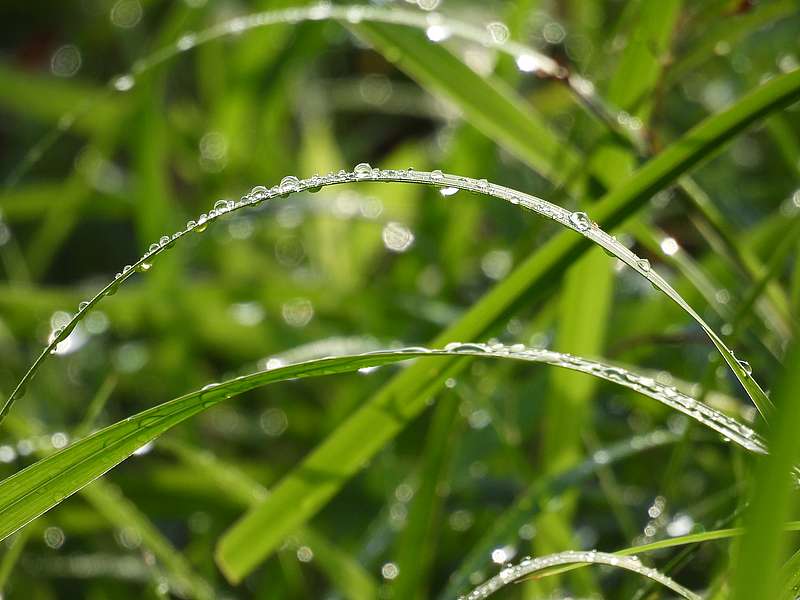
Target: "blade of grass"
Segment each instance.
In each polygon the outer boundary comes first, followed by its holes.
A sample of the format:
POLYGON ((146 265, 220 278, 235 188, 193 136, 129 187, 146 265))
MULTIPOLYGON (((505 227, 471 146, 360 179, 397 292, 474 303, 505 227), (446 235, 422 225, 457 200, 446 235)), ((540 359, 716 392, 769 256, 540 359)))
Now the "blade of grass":
POLYGON ((179 594, 189 594, 197 599, 213 598, 214 594, 206 582, 195 574, 191 566, 184 557, 132 502, 122 495, 116 487, 105 481, 99 480, 81 489, 81 493, 99 513, 111 522, 136 531, 142 539, 142 543, 154 554, 172 576, 179 594))
MULTIPOLYGON (((701 422, 752 452, 762 453, 766 450, 756 433, 745 426, 669 387, 626 370, 570 355, 566 356, 549 350, 529 349, 522 346, 508 347, 477 344, 458 344, 442 350, 411 348, 319 359, 246 375, 218 384, 210 384, 199 390, 144 411, 101 430, 49 456, 0 482, 0 540, 6 537, 120 463, 141 447, 184 420, 236 395, 272 383, 293 379, 356 371, 363 368, 382 366, 414 358, 448 358, 481 357, 520 360, 578 370, 607 380, 661 402, 701 422)), ((231 554, 226 552, 219 559, 230 577, 229 566, 241 573, 241 565, 260 561, 263 557, 263 546, 273 543, 274 536, 258 527, 260 535, 247 541, 234 539, 233 563, 227 563, 231 554)), ((366 405, 369 423, 376 428, 396 427, 408 420, 416 406, 404 398, 379 407, 366 405)), ((337 487, 342 477, 335 466, 340 457, 329 457, 335 460, 324 470, 303 472, 312 484, 337 487)), ((356 446, 377 443, 367 435, 349 441, 356 446)))
POLYGON ((558 498, 596 473, 601 467, 611 465, 645 451, 673 443, 677 440, 677 436, 664 431, 656 431, 645 435, 637 436, 604 449, 597 456, 603 459, 599 461, 592 457, 576 463, 560 471, 546 475, 534 481, 518 496, 513 505, 493 520, 491 528, 472 546, 450 578, 445 589, 439 596, 440 600, 455 600, 468 587, 472 575, 484 568, 494 548, 501 547, 518 539, 520 528, 531 521, 553 499, 558 498))
POLYGON ((779 573, 779 562, 782 550, 786 547, 786 537, 781 534, 782 525, 789 514, 795 491, 789 473, 796 461, 800 456, 800 438, 797 434, 797 424, 800 420, 800 402, 796 402, 797 392, 800 387, 800 346, 796 345, 786 354, 783 373, 775 387, 774 394, 777 411, 769 436, 773 453, 767 458, 756 463, 754 474, 753 497, 745 516, 745 533, 738 554, 734 559, 731 576, 732 582, 733 600, 749 600, 755 598, 777 598, 780 590, 779 573))
MULTIPOLYGON (((121 529, 130 528, 136 531, 140 537, 145 548, 152 552, 169 575, 177 592, 184 595, 188 594, 197 599, 209 599, 213 597, 211 585, 195 572, 190 564, 183 556, 141 511, 112 484, 99 480, 79 490, 81 494, 88 503, 110 523, 121 529)), ((41 431, 32 421, 16 419, 10 422, 11 427, 20 435, 30 436, 41 431)), ((98 397, 104 391, 101 387, 98 397)))
POLYGON ((464 596, 464 600, 482 600, 490 596, 510 583, 557 565, 588 564, 600 564, 629 570, 661 584, 687 600, 702 600, 701 596, 678 584, 673 580, 655 569, 643 566, 637 557, 626 558, 613 554, 593 551, 570 551, 534 558, 525 558, 519 565, 507 567, 497 575, 464 596))
MULTIPOLYGON (((355 600, 371 600, 378 596, 378 585, 359 563, 321 534, 309 527, 304 527, 293 534, 299 545, 305 545, 311 548, 314 554, 314 561, 335 585, 343 597, 355 600)), ((201 451, 190 445, 171 438, 163 438, 157 444, 171 452, 190 468, 202 472, 227 496, 241 506, 247 507, 255 505, 269 494, 267 488, 251 478, 234 464, 223 461, 209 452, 201 451)))
POLYGON ((459 400, 457 396, 450 394, 438 401, 438 406, 428 432, 421 475, 421 484, 414 494, 406 527, 403 531, 397 546, 397 562, 399 573, 392 587, 395 597, 412 599, 430 597, 426 585, 436 548, 434 531, 434 523, 438 522, 443 503, 441 495, 436 492, 440 482, 446 480, 444 474, 452 448, 453 424, 458 410, 459 400))
POLYGON ((493 139, 501 140, 505 146, 557 186, 575 180, 570 177, 582 164, 571 149, 554 138, 548 127, 529 105, 500 79, 480 76, 443 47, 428 42, 424 35, 414 30, 397 28, 383 24, 364 22, 350 27, 386 55, 399 57, 398 66, 409 73, 426 88, 451 101, 463 112, 466 120, 493 139))
MULTIPOLYGON (((269 539, 264 537, 259 558, 248 557, 247 564, 236 564, 237 579, 250 571, 279 544, 285 534, 315 514, 352 475, 414 416, 424 409, 427 398, 419 393, 422 384, 441 377, 441 370, 415 365, 396 377, 334 433, 314 450, 295 471, 286 476, 269 499, 256 511, 252 511, 236 524, 222 540, 219 549, 220 560, 226 561, 233 555, 231 536, 244 540, 255 531, 263 532, 265 523, 271 525, 269 539), (400 400, 405 400, 409 409, 405 421, 377 426, 371 415, 400 400), (336 465, 338 482, 321 485, 308 478, 307 474, 327 470, 331 464, 336 465), (292 507, 291 518, 287 519, 287 507, 292 507)), ((752 123, 800 97, 800 69, 767 82, 741 99, 727 110, 707 119, 642 167, 623 183, 603 197, 594 212, 594 217, 607 228, 617 226, 644 204, 652 195, 702 161, 709 158, 729 140, 752 123)), ((436 345, 456 339, 473 339, 483 333, 533 290, 553 282, 565 268, 587 248, 585 242, 560 234, 544 245, 480 300, 456 323, 437 337, 436 345)), ((733 356, 726 356, 726 360, 752 398, 766 410, 769 403, 761 390, 733 356)))
POLYGON ((31 532, 31 528, 24 528, 18 532, 7 546, 7 549, 0 561, 0 592, 4 591, 9 578, 17 563, 25 547, 31 532))

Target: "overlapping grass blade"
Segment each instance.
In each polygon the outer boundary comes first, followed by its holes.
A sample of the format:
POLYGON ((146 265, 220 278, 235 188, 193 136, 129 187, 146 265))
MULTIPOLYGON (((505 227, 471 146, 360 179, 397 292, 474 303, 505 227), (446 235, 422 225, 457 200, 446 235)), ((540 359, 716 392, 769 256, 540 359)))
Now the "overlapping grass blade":
MULTIPOLYGON (((319 359, 239 377, 221 384, 210 384, 202 389, 144 411, 97 432, 13 475, 0 483, 0 539, 4 538, 120 463, 142 446, 177 424, 231 397, 267 384, 294 379, 355 371, 367 367, 377 367, 415 358, 433 358, 481 357, 510 359, 547 364, 580 371, 628 388, 659 401, 701 422, 746 449, 760 454, 767 451, 756 433, 745 426, 670 387, 620 368, 547 350, 474 344, 456 344, 440 350, 411 348, 319 359)), ((240 572, 241 564, 261 560, 264 542, 273 543, 268 531, 261 531, 261 536, 230 546, 235 552, 221 556, 222 565, 229 575, 240 572), (228 561, 233 556, 233 570, 228 570, 228 561)), ((378 409, 370 409, 370 422, 375 428, 410 418, 408 402, 399 401, 378 409)), ((340 483, 340 476, 333 463, 326 470, 305 474, 315 483, 340 483)), ((359 439, 351 443, 361 443, 369 440, 359 439)))
POLYGON ((536 517, 546 502, 559 497, 564 493, 597 473, 598 470, 643 452, 673 443, 678 439, 674 434, 658 430, 648 434, 636 436, 630 439, 599 451, 593 456, 558 472, 554 472, 532 482, 528 488, 519 495, 512 506, 494 519, 491 527, 470 549, 458 567, 452 574, 445 589, 439 596, 440 600, 456 600, 469 585, 472 574, 482 571, 493 549, 516 540, 521 527, 536 517))
MULTIPOLYGON (((263 558, 270 553, 286 533, 309 518, 381 447, 399 431, 403 425, 424 408, 427 397, 420 393, 432 381, 442 377, 442 371, 423 366, 414 366, 399 375, 323 443, 292 473, 279 484, 274 493, 257 512, 251 513, 236 526, 240 535, 249 530, 248 522, 260 531, 263 523, 269 523, 274 534, 261 551, 263 558), (408 418, 402 423, 386 423, 385 427, 375 428, 370 414, 396 403, 399 397, 408 402, 408 418), (336 484, 317 485, 302 474, 330 465, 331 456, 339 468, 340 476, 336 484), (293 511, 290 522, 286 521, 284 506, 302 507, 293 511), (370 443, 353 444, 351 439, 366 440, 370 443), (282 522, 286 524, 275 530, 275 525, 282 522)), ((605 227, 614 227, 636 212, 652 195, 720 149, 725 142, 762 117, 800 98, 800 69, 772 80, 745 96, 727 110, 710 117, 641 168, 628 179, 605 196, 593 212, 593 217, 605 227)), ((518 267, 501 283, 474 305, 462 319, 442 333, 434 343, 441 344, 457 339, 473 339, 483 333, 533 290, 539 291, 559 276, 568 265, 587 248, 586 242, 561 233, 551 240, 518 267)), ((752 397, 757 398, 764 411, 768 406, 764 394, 734 357, 725 357, 752 397)), ((258 561, 239 566, 238 572, 240 576, 250 571, 258 561)))
MULTIPOLYGON (((375 581, 358 562, 333 544, 330 539, 309 527, 304 527, 293 534, 298 545, 308 546, 312 550, 315 562, 345 598, 353 600, 372 600, 378 596, 378 586, 375 581)), ((177 456, 189 467, 202 472, 219 488, 220 492, 240 506, 247 507, 255 505, 269 494, 267 488, 254 480, 235 465, 221 460, 209 452, 201 451, 192 446, 167 437, 159 442, 159 446, 166 448, 177 456)))
MULTIPOLYGON (((598 204, 593 216, 604 225, 613 227, 629 215, 653 193, 672 179, 707 156, 748 124, 797 97, 800 86, 800 70, 774 79, 741 100, 726 111, 708 119, 641 169, 623 185, 611 192, 598 204)), ((586 248, 587 241, 583 238, 562 234, 555 237, 470 310, 462 320, 441 335, 440 343, 459 337, 468 339, 480 334, 536 284, 551 280, 586 248)), ((346 449, 348 469, 351 475, 358 466, 400 428, 398 422, 391 427, 366 428, 373 436, 373 444, 353 447, 348 440, 350 428, 359 428, 367 425, 362 411, 353 416, 349 426, 342 429, 327 443, 312 457, 330 453, 330 444, 343 444, 339 451, 346 449)), ((54 336, 52 342, 39 357, 4 406, 4 415, 53 347, 66 336, 86 311, 133 273, 132 267, 110 284, 88 303, 66 329, 54 336)), ((769 402, 747 371, 709 329, 709 334, 758 407, 766 412, 769 402)), ((419 412, 424 405, 425 398, 414 393, 420 383, 418 373, 414 372, 411 386, 401 376, 373 401, 376 407, 392 401, 395 386, 412 395, 410 417, 419 412)), ((297 526, 339 487, 329 485, 324 494, 319 488, 313 503, 307 483, 298 487, 307 495, 303 511, 294 511, 297 526)), ((180 232, 144 256, 133 267, 138 267, 169 247, 185 232, 180 232)), ((481 191, 485 186, 479 182, 465 185, 466 177, 455 181, 460 187, 481 191)), ((593 239, 606 247, 614 245, 590 228, 593 239)), ((662 289, 670 289, 665 282, 647 269, 651 281, 657 281, 663 285, 662 289)), ((423 379, 428 382, 440 375, 434 369, 423 379)), ((644 270, 635 259, 628 256, 631 266, 644 270)), ((279 490, 266 504, 272 504, 275 497, 281 495, 279 490)), ((352 177, 345 177, 335 182, 353 181, 352 177)), ((431 173, 420 181, 431 182, 431 173)), ((491 186, 491 190, 506 189, 499 186, 491 186)), ((309 186, 319 184, 307 182, 309 186)))
POLYGON ((661 584, 687 600, 702 600, 701 596, 691 591, 655 569, 644 566, 636 556, 622 557, 615 554, 593 551, 568 551, 535 558, 526 558, 517 565, 504 568, 500 573, 464 596, 463 600, 482 600, 491 596, 497 591, 509 584, 543 570, 559 565, 584 564, 600 564, 628 570, 648 578, 661 584))
POLYGON ((777 414, 770 431, 769 438, 773 448, 773 453, 757 464, 754 474, 753 498, 745 516, 746 531, 732 570, 732 599, 737 600, 748 600, 754 598, 778 598, 781 588, 779 577, 779 562, 787 541, 782 532, 782 524, 789 515, 795 490, 789 472, 800 456, 800 439, 797 435, 797 424, 800 420, 800 403, 796 402, 797 392, 800 387, 800 345, 795 344, 786 355, 783 373, 776 386, 774 392, 777 414))

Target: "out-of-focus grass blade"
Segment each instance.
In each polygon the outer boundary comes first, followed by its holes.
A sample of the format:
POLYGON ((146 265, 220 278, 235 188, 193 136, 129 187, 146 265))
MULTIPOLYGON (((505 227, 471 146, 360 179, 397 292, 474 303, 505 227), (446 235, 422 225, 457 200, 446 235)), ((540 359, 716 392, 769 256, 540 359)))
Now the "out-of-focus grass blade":
POLYGON ((97 134, 114 128, 126 110, 126 102, 120 96, 111 96, 102 88, 50 76, 40 76, 18 70, 0 62, 0 106, 22 115, 60 126, 59 121, 65 114, 71 114, 78 106, 92 106, 91 118, 79 118, 73 126, 78 132, 97 134))
POLYGON ((800 386, 800 345, 795 344, 786 355, 783 373, 774 389, 773 397, 776 405, 776 418, 772 420, 769 438, 772 448, 771 455, 757 462, 753 471, 753 496, 745 516, 746 533, 734 562, 731 575, 732 581, 732 600, 750 600, 756 598, 778 598, 780 589, 779 572, 779 562, 786 543, 786 536, 782 535, 782 525, 789 514, 796 491, 790 473, 800 455, 800 438, 797 434, 797 425, 800 421, 800 402, 796 402, 800 386))
POLYGON ((770 23, 797 14, 797 5, 795 0, 774 0, 776 1, 751 5, 752 9, 743 14, 736 14, 730 9, 727 13, 709 15, 710 26, 696 28, 702 32, 700 39, 687 51, 682 53, 668 71, 666 81, 667 85, 672 85, 684 80, 686 75, 696 70, 702 63, 716 55, 715 48, 720 48, 721 43, 733 48, 744 37, 770 23))
POLYGON ((453 423, 457 414, 459 401, 458 397, 451 394, 439 400, 439 405, 431 422, 424 451, 424 460, 421 475, 421 484, 414 494, 408 519, 408 524, 401 534, 396 553, 399 572, 393 590, 395 597, 412 599, 430 597, 426 587, 430 567, 435 555, 435 537, 431 531, 441 512, 443 501, 437 490, 440 481, 446 480, 443 475, 452 450, 453 423))
POLYGON ((494 519, 492 526, 472 547, 448 581, 447 588, 439 595, 440 600, 454 600, 469 587, 471 574, 483 570, 493 549, 518 540, 520 528, 531 521, 539 513, 547 502, 558 497, 595 474, 599 469, 651 449, 675 442, 678 438, 673 434, 662 431, 656 431, 649 434, 637 436, 602 450, 602 460, 598 461, 593 457, 582 461, 534 481, 525 491, 521 493, 510 508, 494 519))
MULTIPOLYGON (((658 81, 662 65, 661 56, 665 52, 681 7, 681 0, 670 0, 656 3, 641 1, 628 4, 626 8, 635 24, 627 34, 628 42, 605 96, 608 101, 646 123, 652 105, 647 100, 658 81)), ((566 277, 560 305, 560 317, 557 322, 556 346, 559 350, 585 356, 602 356, 613 291, 614 273, 605 256, 597 249, 590 252, 571 268, 566 277)), ((581 436, 589 419, 589 402, 596 387, 595 380, 559 370, 552 377, 553 397, 548 410, 548 426, 545 431, 544 453, 552 468, 559 469, 573 461, 581 452, 581 436)), ((613 188, 616 182, 627 177, 635 165, 636 157, 630 148, 616 140, 610 140, 598 148, 591 157, 592 173, 606 189, 613 188)), ((568 509, 546 518, 542 525, 570 514, 568 509)), ((557 548, 540 549, 545 553, 555 552, 557 548)), ((591 205, 585 202, 582 206, 591 212, 591 205)))
POLYGON ((430 43, 419 31, 376 23, 364 22, 350 27, 388 55, 400 56, 398 66, 410 74, 428 89, 451 101, 463 111, 466 120, 494 139, 499 140, 549 180, 557 184, 567 183, 581 164, 577 156, 565 145, 559 143, 552 135, 546 124, 539 118, 530 106, 503 82, 491 77, 481 77, 442 46, 430 43))
POLYGON ((80 491, 96 510, 117 526, 131 528, 139 534, 143 543, 164 565, 166 569, 175 579, 176 584, 182 594, 190 593, 191 596, 198 598, 213 598, 213 593, 208 584, 194 573, 192 567, 185 559, 139 510, 133 503, 124 496, 112 485, 104 481, 96 481, 80 491))
MULTIPOLYGON (((375 581, 356 560, 336 546, 328 539, 318 532, 308 527, 303 527, 294 533, 299 545, 306 545, 313 551, 315 564, 328 576, 344 597, 354 600, 371 600, 378 597, 378 587, 375 581)), ((163 447, 172 452, 191 468, 202 472, 219 487, 221 492, 241 506, 248 507, 255 505, 268 495, 268 489, 254 480, 235 465, 221 460, 209 452, 199 450, 190 445, 168 438, 159 442, 159 446, 163 447)))
POLYGON ((30 534, 30 528, 24 528, 16 534, 14 538, 10 541, 0 563, 0 593, 4 590, 8 581, 9 577, 14 569, 21 554, 24 549, 30 534))
MULTIPOLYGON (((445 360, 438 368, 426 364, 414 365, 396 377, 325 440, 292 472, 281 481, 266 502, 247 515, 230 530, 243 540, 261 529, 261 524, 270 523, 269 537, 258 551, 250 553, 246 564, 235 559, 237 579, 247 574, 277 546, 285 536, 317 512, 353 474, 409 421, 424 409, 428 396, 421 393, 435 380, 441 378, 448 365, 445 360), (332 460, 337 467, 337 482, 313 480, 309 475, 325 471, 332 460), (394 414, 397 403, 404 405, 405 418, 394 420, 381 419, 383 425, 376 425, 372 415, 394 414)), ((605 229, 612 229, 637 211, 655 193, 717 151, 729 140, 758 119, 800 98, 800 69, 772 80, 748 94, 726 110, 706 119, 603 197, 591 214, 605 229)), ((586 250, 589 243, 565 231, 552 238, 474 305, 460 320, 437 337, 433 345, 440 345, 454 340, 478 338, 533 290, 540 291, 558 279, 565 268, 586 250)), ((752 398, 765 405, 763 392, 737 362, 732 368, 752 398)), ((221 561, 232 558, 222 543, 220 550, 221 561)))

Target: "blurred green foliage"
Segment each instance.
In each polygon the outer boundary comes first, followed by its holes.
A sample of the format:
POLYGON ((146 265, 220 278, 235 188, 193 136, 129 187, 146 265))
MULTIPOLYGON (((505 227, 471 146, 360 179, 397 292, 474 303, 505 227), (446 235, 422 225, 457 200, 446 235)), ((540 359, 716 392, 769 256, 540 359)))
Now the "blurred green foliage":
MULTIPOLYGON (((274 185, 283 177, 349 169, 361 160, 385 168, 436 169, 491 180, 591 214, 594 202, 708 116, 799 64, 800 9, 794 0, 678 2, 564 0, 379 2, 381 6, 443 15, 531 46, 592 82, 604 105, 587 109, 559 79, 532 75, 494 47, 396 26, 321 21, 282 24, 201 43, 144 72, 126 92, 111 83, 161 47, 190 46, 186 34, 256 10, 278 10, 300 2, 83 0, 46 6, 11 1, 0 9, 0 301, 0 393, 7 398, 54 328, 150 245, 225 198, 237 198, 256 185, 274 185), (637 146, 619 132, 631 119, 642 142, 637 146)), ((226 583, 213 559, 219 537, 384 384, 397 368, 288 382, 249 392, 195 417, 10 538, 0 562, 0 580, 10 598, 159 598, 184 591, 233 598, 450 598, 498 571, 498 564, 529 554, 588 548, 611 550, 735 524, 752 488, 752 462, 728 443, 642 396, 580 375, 505 361, 472 361, 429 390, 434 405, 389 442, 309 523, 237 587, 226 583), (671 442, 638 448, 627 439, 666 429, 671 442), (626 448, 620 460, 591 461, 607 448, 626 448), (510 522, 501 542, 484 542, 510 522)), ((8 476, 74 438, 212 382, 268 365, 277 355, 290 360, 432 341, 558 231, 552 222, 467 192, 444 198, 431 187, 364 183, 325 189, 229 216, 182 243, 92 311, 43 369, 0 430, 0 476, 8 476)), ((749 364, 765 390, 778 380, 800 307, 800 106, 795 101, 708 154, 701 165, 665 186, 614 232, 673 285, 749 364)), ((484 337, 596 356, 650 373, 743 420, 757 422, 756 410, 695 322, 635 274, 595 249, 521 300, 484 337)), ((663 593, 632 573, 591 568, 513 586, 497 596, 528 599, 550 597, 658 598, 663 593)), ((645 560, 707 597, 726 597, 736 542, 722 540, 648 554, 645 560)))

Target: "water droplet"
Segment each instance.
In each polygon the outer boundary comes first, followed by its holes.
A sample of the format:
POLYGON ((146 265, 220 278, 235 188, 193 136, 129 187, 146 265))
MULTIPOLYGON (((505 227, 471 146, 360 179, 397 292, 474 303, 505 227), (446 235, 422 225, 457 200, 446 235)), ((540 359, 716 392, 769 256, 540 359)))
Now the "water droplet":
POLYGON ((81 301, 78 306, 78 310, 79 312, 85 310, 89 305, 90 304, 89 301, 81 301))
POLYGON ((140 272, 145 272, 149 270, 151 268, 152 264, 147 262, 142 262, 136 269, 140 272))
POLYGON ((591 226, 591 221, 588 216, 585 212, 574 212, 569 216, 569 220, 575 228, 579 231, 587 231, 591 226))
POLYGON ((176 47, 181 51, 185 51, 192 48, 196 42, 196 36, 193 34, 186 34, 180 37, 176 43, 176 47))
POLYGON ((748 361, 740 359, 736 359, 739 365, 745 372, 748 376, 752 375, 752 367, 748 361))
POLYGON ((127 91, 131 89, 135 83, 135 78, 131 75, 123 75, 115 78, 112 85, 116 90, 121 91, 127 91))
POLYGON ((354 170, 354 174, 357 179, 365 179, 371 176, 372 172, 372 168, 370 164, 365 162, 362 162, 355 166, 354 170))
POLYGON ((208 225, 208 219, 207 215, 203 214, 199 217, 194 230, 198 233, 202 233, 207 229, 208 225))
POLYGON ((170 237, 166 235, 163 235, 159 240, 159 245, 163 247, 167 245, 170 241, 170 237))
POLYGON ((426 30, 426 35, 428 39, 434 42, 439 42, 444 41, 450 37, 451 33, 450 29, 444 25, 438 24, 429 26, 426 30))
POLYGON ((298 191, 299 187, 299 181, 297 177, 290 175, 283 178, 280 183, 279 188, 279 192, 281 196, 285 196, 290 193, 298 191))
POLYGON ((645 259, 637 259, 637 264, 640 270, 646 273, 650 271, 651 267, 649 260, 645 259))
POLYGON ((431 180, 439 182, 444 180, 444 176, 442 171, 440 170, 435 170, 433 171, 432 171, 430 176, 431 180))
POLYGON ((478 182, 478 186, 480 190, 485 191, 489 190, 489 183, 487 179, 480 179, 478 182))
POLYGON ((213 207, 213 210, 216 210, 218 214, 226 212, 233 208, 233 202, 223 199, 220 200, 216 201, 213 207))
POLYGON ((264 186, 256 186, 251 189, 249 194, 251 199, 255 202, 259 202, 267 198, 268 194, 268 189, 264 186))
POLYGON ((131 270, 131 265, 125 265, 123 269, 122 274, 125 274, 131 270))
POLYGON ((311 193, 316 193, 320 191, 322 187, 323 180, 318 174, 314 174, 309 180, 309 184, 308 191, 311 193))
POLYGON ((160 248, 160 244, 156 243, 152 243, 149 247, 148 251, 151 253, 152 253, 159 249, 160 248))
POLYGON ((447 197, 452 196, 459 192, 459 188, 453 187, 447 187, 439 189, 439 192, 441 195, 447 197))

